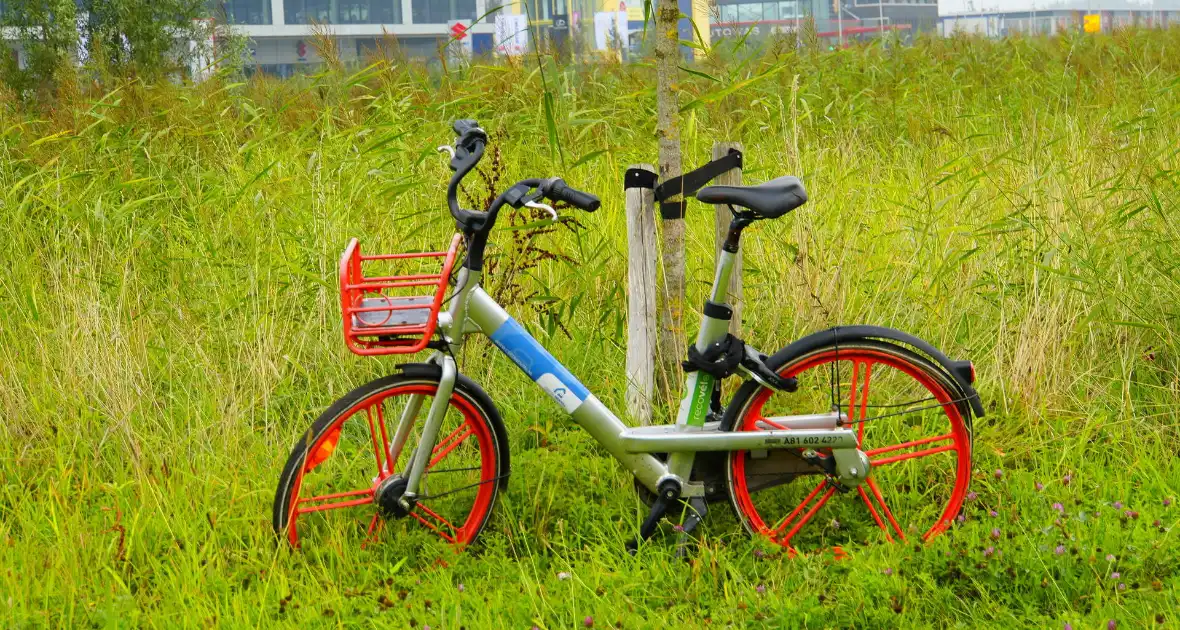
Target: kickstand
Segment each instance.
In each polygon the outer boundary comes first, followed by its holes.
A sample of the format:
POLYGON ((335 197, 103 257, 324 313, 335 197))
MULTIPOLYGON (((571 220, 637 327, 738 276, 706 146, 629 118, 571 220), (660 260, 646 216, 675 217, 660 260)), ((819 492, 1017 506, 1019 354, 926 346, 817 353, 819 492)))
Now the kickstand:
POLYGON ((685 518, 682 528, 681 528, 676 551, 676 558, 683 559, 687 557, 687 546, 690 534, 702 521, 708 512, 707 505, 703 497, 692 497, 688 503, 689 513, 685 518))

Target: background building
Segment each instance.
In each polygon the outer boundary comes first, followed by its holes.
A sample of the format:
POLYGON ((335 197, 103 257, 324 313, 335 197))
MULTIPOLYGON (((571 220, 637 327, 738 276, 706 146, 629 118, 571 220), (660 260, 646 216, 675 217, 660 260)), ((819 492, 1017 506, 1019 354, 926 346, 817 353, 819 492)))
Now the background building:
POLYGON ((1020 33, 1031 34, 1050 34, 1069 29, 1082 29, 1086 15, 1096 16, 1095 25, 1103 32, 1130 26, 1157 28, 1180 24, 1180 0, 1148 0, 1144 2, 1129 0, 1067 0, 1051 2, 1032 0, 943 0, 939 6, 941 34, 948 35, 959 32, 999 37, 1020 33))

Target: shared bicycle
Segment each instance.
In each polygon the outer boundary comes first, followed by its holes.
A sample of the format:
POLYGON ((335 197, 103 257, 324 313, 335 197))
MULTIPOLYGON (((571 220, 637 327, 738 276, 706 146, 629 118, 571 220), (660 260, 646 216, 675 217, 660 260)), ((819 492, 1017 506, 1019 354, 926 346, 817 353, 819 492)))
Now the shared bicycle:
POLYGON ((705 186, 696 192, 697 201, 729 206, 733 213, 695 340, 684 363, 685 385, 674 425, 628 427, 481 287, 486 247, 502 210, 528 208, 558 220, 557 203, 590 213, 599 209, 600 200, 555 178, 524 179, 504 191, 482 212, 459 207, 459 186, 485 155, 489 135, 472 119, 454 122, 455 143, 447 147, 452 171, 446 198, 458 231, 444 252, 364 254, 354 238, 340 259, 341 307, 346 344, 364 357, 432 351, 425 361, 398 365, 392 374, 358 387, 330 406, 297 441, 281 474, 273 506, 273 529, 293 545, 329 534, 342 523, 359 523, 361 544, 376 539, 390 524, 422 531, 461 548, 473 544, 484 529, 511 473, 509 441, 503 418, 490 395, 456 366, 468 335, 483 335, 634 476, 648 511, 628 549, 653 536, 663 518, 678 515, 682 537, 692 532, 715 503, 730 503, 747 531, 793 551, 834 547, 854 541, 922 541, 946 531, 962 507, 972 472, 972 419, 984 416, 971 361, 953 360, 927 342, 899 330, 869 325, 840 326, 811 334, 767 355, 728 331, 733 312, 725 296, 744 230, 762 221, 778 220, 808 201, 801 181, 788 175, 754 186, 705 186), (742 381, 726 404, 722 402, 722 382, 733 377, 742 381))

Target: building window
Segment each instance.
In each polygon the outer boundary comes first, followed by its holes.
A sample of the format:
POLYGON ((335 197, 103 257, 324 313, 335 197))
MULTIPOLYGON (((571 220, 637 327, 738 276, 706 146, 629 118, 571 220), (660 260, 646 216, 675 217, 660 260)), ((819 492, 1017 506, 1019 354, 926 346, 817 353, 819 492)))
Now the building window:
POLYGON ((738 7, 738 22, 754 22, 762 20, 762 4, 740 4, 738 7))
MULTIPOLYGON (((475 0, 412 0, 413 22, 417 24, 444 24, 452 20, 472 20, 476 18, 475 9, 475 0)), ((548 4, 544 3, 547 9, 548 4)))
MULTIPOLYGON (((400 0, 284 0, 285 20, 288 24, 324 23, 329 24, 398 24, 402 22, 400 0)), ((241 3, 246 0, 233 0, 241 3)))
POLYGON ((208 5, 211 17, 220 22, 232 24, 272 24, 270 0, 209 0, 208 5))

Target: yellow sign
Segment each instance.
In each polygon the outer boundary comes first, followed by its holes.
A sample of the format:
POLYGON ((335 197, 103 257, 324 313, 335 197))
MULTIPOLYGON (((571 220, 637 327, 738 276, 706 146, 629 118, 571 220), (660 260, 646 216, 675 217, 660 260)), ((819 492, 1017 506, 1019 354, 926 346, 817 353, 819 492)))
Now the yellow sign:
POLYGON ((1096 33, 1101 32, 1101 14, 1089 14, 1084 16, 1083 26, 1086 33, 1096 33))

